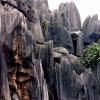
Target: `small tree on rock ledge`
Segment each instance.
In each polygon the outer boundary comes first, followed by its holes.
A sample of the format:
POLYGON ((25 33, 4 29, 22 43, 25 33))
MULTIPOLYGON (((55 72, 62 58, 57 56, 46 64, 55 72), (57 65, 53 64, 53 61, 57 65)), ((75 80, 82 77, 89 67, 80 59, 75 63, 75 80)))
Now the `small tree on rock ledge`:
POLYGON ((95 69, 96 68, 98 63, 100 63, 100 45, 96 43, 94 43, 89 46, 89 47, 84 50, 80 58, 80 60, 81 64, 85 66, 87 68, 92 67, 90 68, 95 69))

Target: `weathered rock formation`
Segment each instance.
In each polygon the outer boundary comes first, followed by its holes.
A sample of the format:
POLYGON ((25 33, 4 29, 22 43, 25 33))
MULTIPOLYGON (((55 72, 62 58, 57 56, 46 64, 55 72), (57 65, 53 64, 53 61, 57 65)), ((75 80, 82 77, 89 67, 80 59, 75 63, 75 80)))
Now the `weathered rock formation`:
POLYGON ((90 43, 94 41, 92 40, 96 40, 94 39, 96 38, 99 33, 100 35, 100 29, 99 31, 100 27, 100 23, 98 19, 98 15, 95 15, 91 17, 89 16, 86 18, 82 26, 82 30, 84 34, 83 36, 84 38, 84 42, 86 43, 90 43), (94 38, 91 38, 92 33, 93 34, 95 34, 95 37, 94 38), (97 34, 97 35, 96 36, 96 34, 97 34))
POLYGON ((54 44, 54 46, 63 47, 69 50, 71 54, 72 53, 74 52, 74 49, 71 36, 70 34, 67 30, 67 28, 61 26, 55 25, 50 25, 48 29, 49 34, 48 32, 49 36, 47 37, 50 39, 48 40, 53 40, 54 44))
POLYGON ((37 10, 38 16, 40 19, 40 21, 47 20, 49 20, 50 16, 50 11, 48 7, 48 0, 35 0, 35 7, 37 10))
POLYGON ((46 40, 48 40, 52 39, 54 42, 54 46, 62 46, 69 50, 69 52, 77 55, 81 55, 80 54, 83 49, 83 38, 82 40, 83 36, 83 33, 81 31, 81 21, 79 13, 74 3, 73 2, 64 4, 62 3, 59 7, 59 9, 54 12, 55 13, 50 15, 50 20, 48 25, 47 26, 48 28, 49 29, 44 32, 44 29, 43 32, 44 36, 46 40), (81 42, 76 42, 76 44, 73 43, 73 41, 79 41, 81 42), (81 44, 78 44, 79 43, 81 44))
MULTIPOLYGON (((16 6, 11 3, 13 2, 7 1, 1 1, 2 5, 0 5, 1 9, 0 18, 1 23, 0 24, 1 44, 1 55, 2 64, 1 67, 1 74, 0 78, 1 78, 0 82, 1 90, 0 99, 5 100, 13 100, 11 99, 18 100, 41 100, 48 100, 48 91, 46 82, 44 78, 44 71, 43 71, 41 62, 42 61, 33 59, 35 54, 33 54, 36 42, 43 43, 44 41, 44 39, 42 33, 39 32, 40 37, 37 36, 37 30, 35 27, 33 20, 29 20, 33 18, 34 18, 34 14, 30 8, 30 10, 26 12, 26 10, 22 8, 19 7, 20 6, 19 3, 16 6), (36 29, 34 33, 30 28, 27 27, 32 26, 36 29), (28 17, 29 13, 31 13, 32 17, 30 16, 29 15, 28 17), (17 9, 18 6, 19 9, 17 9), (32 25, 29 24, 32 23, 32 25), (5 58, 4 56, 5 53, 5 58), (28 25, 27 23, 28 21, 28 25), (35 37, 35 41, 34 39, 35 37), (3 52, 4 50, 4 54, 3 52)), ((20 4, 23 2, 18 1, 20 4)), ((26 3, 27 5, 28 7, 28 3, 26 3)))
POLYGON ((59 19, 56 19, 58 23, 63 25, 63 26, 67 27, 67 29, 71 30, 69 31, 77 30, 81 30, 81 21, 80 17, 79 12, 75 4, 73 3, 75 2, 69 2, 71 3, 67 3, 63 4, 63 3, 60 5, 58 10, 57 11, 57 18, 59 19))
MULTIPOLYGON (((100 81, 99 77, 100 72, 99 63, 97 67, 97 71, 95 74, 82 66, 81 66, 77 56, 72 55, 74 54, 79 56, 82 51, 83 47, 83 34, 81 31, 81 22, 79 13, 74 3, 73 2, 60 5, 58 10, 51 17, 51 13, 48 8, 48 1, 46 0, 0 0, 0 100, 99 100, 100 98, 100 81), (44 32, 42 25, 46 21, 47 28, 44 27, 44 32)), ((91 28, 95 26, 92 20, 97 21, 97 17, 91 19, 92 26, 90 27, 90 23, 88 31, 91 32, 97 29, 95 28, 91 28)), ((83 28, 84 35, 86 35, 86 29, 88 21, 86 21, 83 28)), ((99 31, 99 27, 97 30, 99 31)))

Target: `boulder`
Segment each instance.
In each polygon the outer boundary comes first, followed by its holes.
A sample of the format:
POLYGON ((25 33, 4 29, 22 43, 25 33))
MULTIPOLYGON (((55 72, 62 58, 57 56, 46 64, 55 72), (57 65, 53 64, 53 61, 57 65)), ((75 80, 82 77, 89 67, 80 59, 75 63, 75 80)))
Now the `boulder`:
POLYGON ((61 54, 61 53, 53 52, 53 57, 56 58, 60 58, 64 56, 61 54))
POLYGON ((68 50, 62 47, 56 47, 52 49, 54 50, 52 51, 59 53, 60 53, 67 56, 68 54, 69 56, 69 54, 68 50))

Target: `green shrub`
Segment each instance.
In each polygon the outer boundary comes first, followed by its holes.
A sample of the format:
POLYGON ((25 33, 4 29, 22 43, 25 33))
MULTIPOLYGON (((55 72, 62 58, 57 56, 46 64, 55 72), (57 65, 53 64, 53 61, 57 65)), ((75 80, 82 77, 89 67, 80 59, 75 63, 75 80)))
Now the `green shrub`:
POLYGON ((44 34, 46 32, 48 28, 48 24, 47 21, 43 21, 41 24, 41 27, 44 34))
POLYGON ((91 67, 91 68, 95 69, 98 63, 100 63, 100 45, 96 43, 91 44, 88 48, 87 48, 84 50, 80 58, 80 60, 81 64, 85 66, 87 68, 91 67))

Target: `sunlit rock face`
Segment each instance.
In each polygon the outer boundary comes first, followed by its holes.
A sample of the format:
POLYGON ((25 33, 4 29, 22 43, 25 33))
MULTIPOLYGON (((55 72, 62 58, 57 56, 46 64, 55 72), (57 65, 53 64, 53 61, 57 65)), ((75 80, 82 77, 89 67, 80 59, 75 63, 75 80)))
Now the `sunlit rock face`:
MULTIPOLYGON (((1 27, 5 28, 3 27, 6 27, 5 32, 10 33, 15 26, 20 22, 22 23, 23 27, 24 27, 29 30, 32 31, 33 35, 38 42, 43 43, 45 40, 43 36, 40 24, 39 17, 37 11, 34 7, 34 0, 27 1, 27 0, 22 1, 18 0, 15 2, 17 2, 17 6, 15 7, 14 5, 14 8, 10 7, 1 7, 2 10, 1 9, 2 14, 1 12, 1 18, 2 16, 3 20, 1 21, 1 23, 6 23, 1 27), (8 22, 9 26, 6 24, 7 20, 9 20, 8 22), (17 7, 17 9, 13 9, 15 8, 17 7), (4 20, 4 17, 6 19, 4 20), (28 20, 25 19, 27 18, 28 20), (3 21, 6 21, 4 22, 2 22, 3 21), (4 26, 5 25, 7 26, 4 26)), ((11 4, 10 0, 9 2, 7 1, 8 6, 10 2, 10 4, 11 4)), ((2 2, 5 3, 7 2, 2 2)), ((5 29, 1 29, 3 30, 5 29)))
POLYGON ((63 4, 64 3, 60 4, 59 8, 56 13, 57 13, 58 20, 57 18, 58 23, 64 25, 62 26, 68 27, 66 28, 72 31, 73 30, 81 30, 81 21, 79 12, 76 6, 72 1, 71 3, 67 3, 63 4))
MULTIPOLYGON (((42 43, 44 43, 45 40, 43 36, 42 31, 40 24, 40 18, 39 20, 40 11, 39 13, 40 9, 38 11, 37 7, 34 6, 39 4, 39 2, 35 3, 37 2, 33 0, 26 1, 28 0, 22 1, 19 0, 18 3, 18 8, 22 10, 22 12, 23 10, 28 20, 27 22, 28 28, 31 32, 32 31, 33 34, 37 41, 37 42, 42 43)), ((41 1, 40 4, 42 3, 41 1)), ((45 7, 44 9, 46 9, 45 7)))
POLYGON ((96 40, 96 36, 97 37, 99 38, 100 37, 96 35, 100 34, 100 29, 99 31, 100 27, 100 23, 98 19, 98 15, 95 15, 91 17, 89 16, 86 18, 82 26, 82 30, 84 34, 84 42, 89 43, 94 42, 92 41, 96 40), (93 38, 91 38, 92 33, 93 34, 95 34, 95 37, 93 38))
POLYGON ((50 11, 48 5, 48 0, 35 0, 35 8, 37 9, 38 13, 38 17, 40 17, 40 21, 47 20, 49 20, 50 15, 49 17, 49 15, 50 11))

